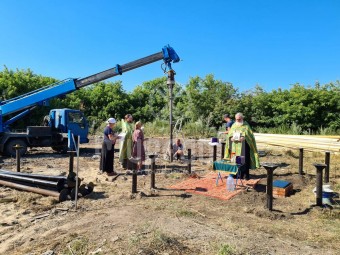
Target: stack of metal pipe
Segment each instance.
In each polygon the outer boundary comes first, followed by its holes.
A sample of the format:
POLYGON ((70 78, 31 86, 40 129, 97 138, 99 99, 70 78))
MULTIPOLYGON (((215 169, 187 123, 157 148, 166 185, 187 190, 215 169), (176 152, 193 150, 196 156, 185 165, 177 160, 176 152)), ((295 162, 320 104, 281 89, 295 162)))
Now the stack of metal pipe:
POLYGON ((37 174, 17 172, 10 171, 4 170, 0 170, 0 185, 1 185, 17 189, 36 193, 44 195, 49 196, 57 197, 60 202, 68 200, 74 200, 76 195, 76 190, 79 192, 77 197, 82 197, 87 195, 92 192, 94 187, 93 183, 79 185, 81 181, 78 177, 78 188, 76 189, 76 177, 75 175, 63 176, 58 176, 37 174))

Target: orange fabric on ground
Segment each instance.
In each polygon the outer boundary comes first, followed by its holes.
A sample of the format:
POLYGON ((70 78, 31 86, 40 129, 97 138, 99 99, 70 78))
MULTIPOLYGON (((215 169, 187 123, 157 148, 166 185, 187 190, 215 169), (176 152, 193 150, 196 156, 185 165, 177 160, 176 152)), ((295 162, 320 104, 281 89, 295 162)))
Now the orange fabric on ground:
MULTIPOLYGON (((216 187, 216 179, 218 175, 218 172, 211 172, 205 176, 198 178, 189 178, 177 184, 170 186, 171 189, 184 190, 187 192, 213 197, 224 200, 229 200, 246 188, 238 186, 234 191, 227 191, 226 186, 226 179, 228 175, 221 172, 221 177, 222 175, 223 183, 220 178, 218 181, 218 185, 216 187)), ((253 179, 251 180, 242 180, 244 186, 254 187, 261 179, 253 179)), ((241 186, 241 180, 238 180, 237 184, 241 186)), ((235 184, 237 179, 234 179, 235 184)))

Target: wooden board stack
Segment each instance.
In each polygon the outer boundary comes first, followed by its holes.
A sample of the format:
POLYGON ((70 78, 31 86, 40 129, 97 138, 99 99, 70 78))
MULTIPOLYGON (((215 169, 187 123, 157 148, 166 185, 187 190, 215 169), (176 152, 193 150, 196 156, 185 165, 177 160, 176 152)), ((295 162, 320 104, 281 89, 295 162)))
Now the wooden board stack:
POLYGON ((298 149, 299 148, 303 148, 308 151, 327 151, 336 153, 340 152, 340 136, 324 136, 302 135, 290 135, 268 134, 254 133, 257 145, 261 144, 273 146, 278 146, 282 147, 298 149))

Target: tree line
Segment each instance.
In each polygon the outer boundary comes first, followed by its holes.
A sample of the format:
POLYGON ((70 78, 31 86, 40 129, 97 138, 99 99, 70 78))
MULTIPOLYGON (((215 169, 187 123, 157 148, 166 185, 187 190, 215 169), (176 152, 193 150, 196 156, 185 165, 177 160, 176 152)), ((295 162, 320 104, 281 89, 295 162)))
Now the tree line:
MULTIPOLYGON (((202 126, 208 132, 219 129, 223 123, 222 115, 226 113, 233 115, 238 112, 242 112, 249 123, 254 127, 255 131, 283 133, 293 130, 297 133, 309 133, 340 134, 340 81, 333 82, 321 85, 317 83, 312 86, 304 86, 298 83, 294 84, 288 89, 279 88, 269 92, 265 91, 258 85, 247 91, 241 92, 231 83, 216 79, 213 74, 209 74, 204 77, 190 77, 188 83, 182 86, 176 83, 174 87, 174 105, 173 112, 174 120, 181 120, 186 127, 202 126)), ((81 89, 67 95, 63 98, 53 98, 48 107, 37 108, 31 115, 16 123, 18 127, 40 124, 44 115, 48 114, 49 109, 56 108, 69 108, 82 110, 95 131, 107 118, 114 117, 119 120, 127 113, 133 114, 134 118, 144 122, 169 121, 169 90, 166 83, 166 76, 142 83, 130 92, 124 90, 122 81, 108 82, 101 82, 81 89)), ((0 72, 0 81, 1 101, 9 99, 48 85, 58 81, 54 78, 36 74, 31 70, 11 70, 6 67, 0 72)))

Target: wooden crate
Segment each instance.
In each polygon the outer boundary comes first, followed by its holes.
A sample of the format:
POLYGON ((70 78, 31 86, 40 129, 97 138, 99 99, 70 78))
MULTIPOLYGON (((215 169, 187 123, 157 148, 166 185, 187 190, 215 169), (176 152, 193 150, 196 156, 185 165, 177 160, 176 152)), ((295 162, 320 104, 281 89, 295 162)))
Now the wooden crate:
POLYGON ((293 189, 293 184, 288 185, 287 187, 283 188, 277 187, 273 187, 273 197, 277 197, 275 198, 281 197, 285 197, 289 196, 291 192, 293 189))

